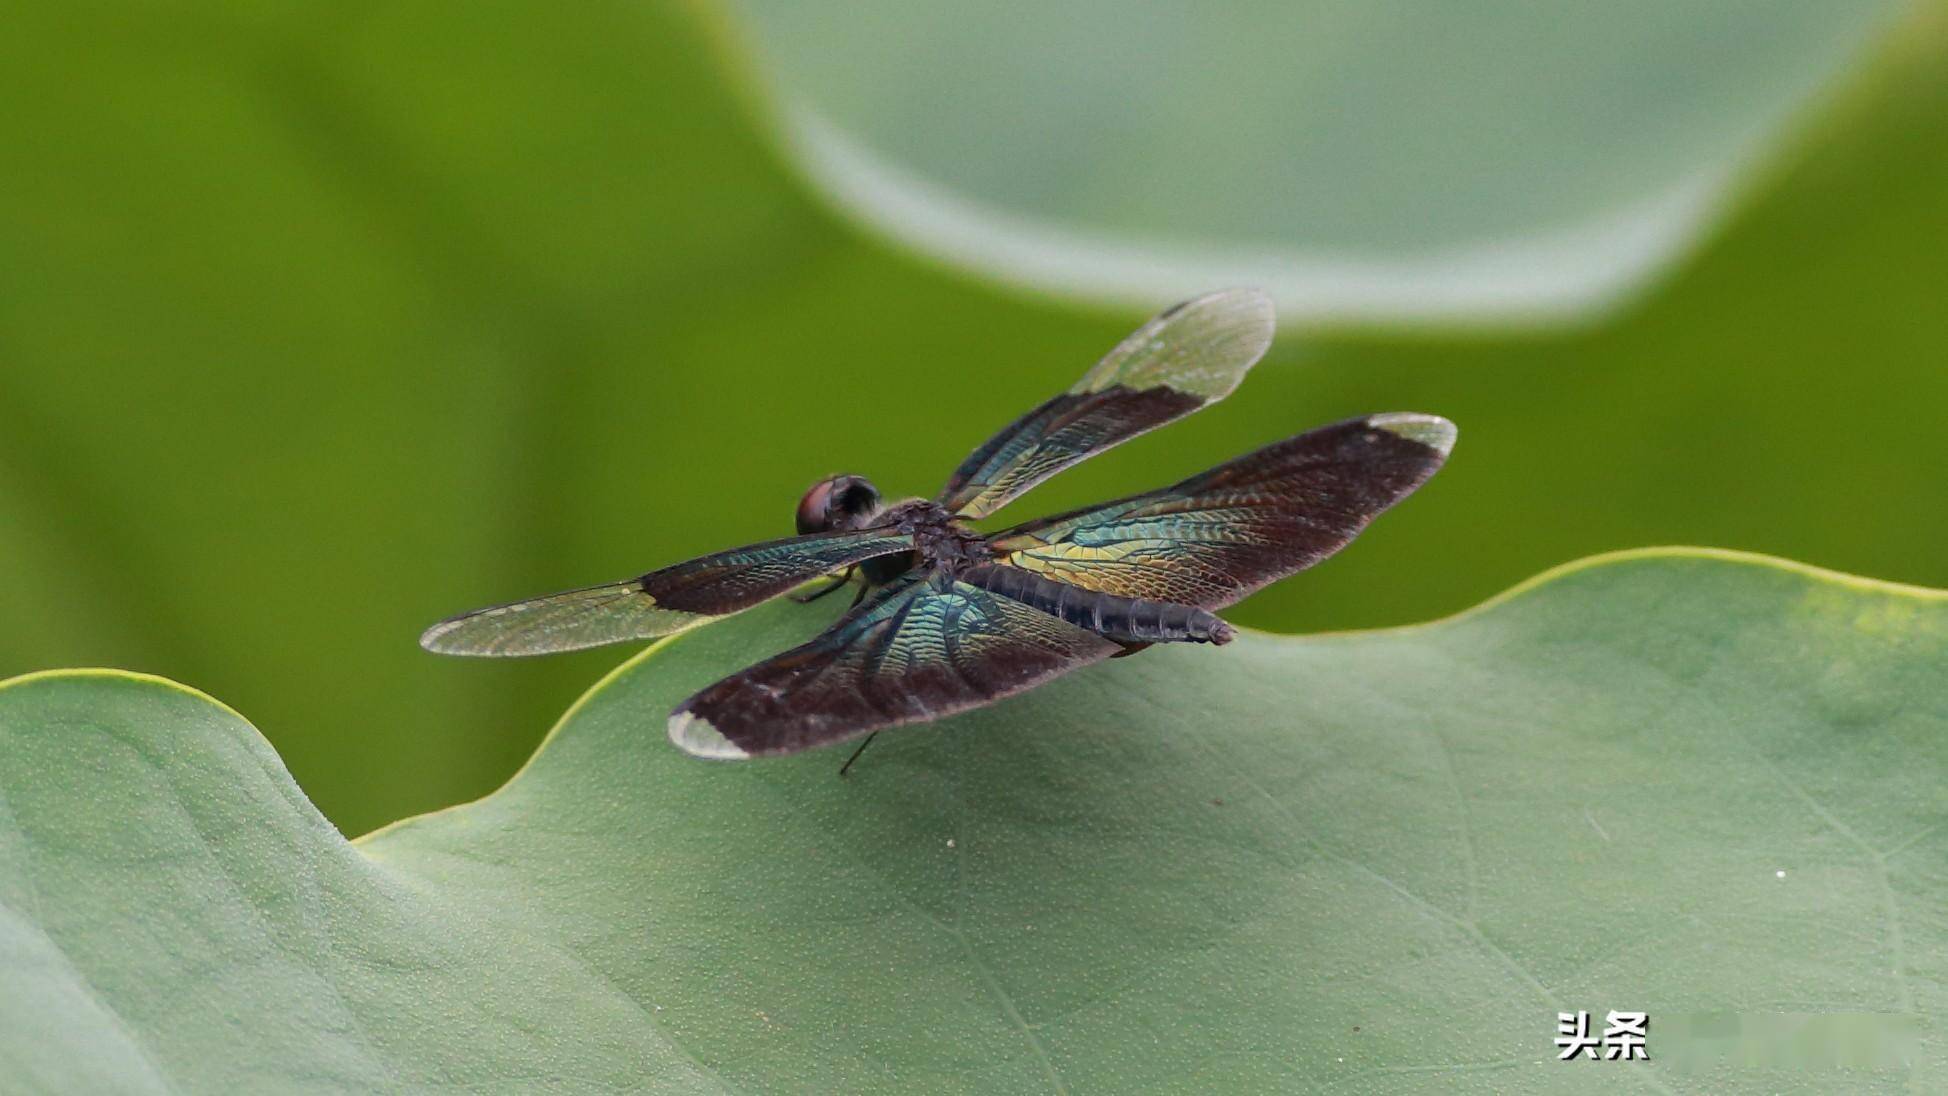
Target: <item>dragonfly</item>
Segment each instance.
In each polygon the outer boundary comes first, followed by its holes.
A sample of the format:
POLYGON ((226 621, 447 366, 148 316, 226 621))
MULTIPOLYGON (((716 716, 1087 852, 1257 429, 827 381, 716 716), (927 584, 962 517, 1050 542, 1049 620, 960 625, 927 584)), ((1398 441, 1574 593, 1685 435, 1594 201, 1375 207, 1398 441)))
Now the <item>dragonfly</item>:
POLYGON ((730 675, 683 700, 668 717, 668 737, 682 751, 713 760, 790 754, 988 705, 1083 667, 1162 643, 1226 644, 1236 633, 1216 612, 1335 553, 1442 467, 1457 437, 1455 424, 1437 415, 1395 412, 1355 417, 1287 438, 1166 487, 984 533, 973 525, 1064 469, 1229 396, 1271 344, 1275 323, 1271 300, 1255 290, 1236 289, 1199 296, 1161 312, 1116 346, 1075 384, 1019 417, 965 458, 936 497, 886 502, 870 479, 850 474, 827 476, 805 491, 795 514, 797 534, 702 556, 629 579, 477 610, 437 623, 420 638, 426 650, 453 655, 522 657, 674 635, 790 593, 804 601, 856 582, 860 589, 848 611, 810 641, 730 675))

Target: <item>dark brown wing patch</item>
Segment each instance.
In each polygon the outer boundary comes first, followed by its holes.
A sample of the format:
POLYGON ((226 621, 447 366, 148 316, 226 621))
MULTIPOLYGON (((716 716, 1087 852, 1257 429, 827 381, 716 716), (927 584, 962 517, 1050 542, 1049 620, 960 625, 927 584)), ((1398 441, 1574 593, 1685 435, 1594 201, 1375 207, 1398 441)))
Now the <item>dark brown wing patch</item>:
POLYGON ((1374 518, 1425 482, 1443 463, 1456 437, 1453 424, 1438 416, 1399 413, 1358 418, 1320 428, 1253 452, 1168 488, 1031 522, 992 537, 1000 562, 1088 590, 1212 609, 1232 604, 1257 588, 1322 561, 1352 540, 1374 518))
POLYGON ((948 510, 972 518, 981 517, 1056 473, 1114 445, 1201 408, 1207 400, 1169 388, 1132 389, 1116 386, 1103 391, 1059 394, 1021 416, 968 457, 952 475, 939 500, 948 510))
POLYGON ((697 756, 726 759, 791 753, 848 739, 887 727, 941 717, 1026 690, 1064 672, 1110 657, 1120 645, 1001 595, 957 581, 943 571, 898 579, 815 639, 711 685, 683 702, 670 716, 669 736, 676 745, 697 756))
POLYGON ((1271 301, 1255 290, 1228 290, 1196 298, 1166 310, 1125 339, 1064 394, 1052 398, 1016 420, 971 454, 950 478, 938 499, 949 511, 973 519, 984 517, 1057 472, 1154 428, 1169 423, 1228 395, 1269 346, 1275 328, 1271 301))
POLYGON ((776 539, 686 561, 644 575, 637 581, 642 591, 666 609, 708 615, 721 615, 740 610, 783 594, 804 581, 868 559, 914 550, 913 537, 891 527, 853 531, 840 530, 776 539))
POLYGON ((668 635, 763 602, 813 578, 867 559, 913 550, 913 538, 890 528, 815 534, 763 542, 690 560, 633 579, 486 608, 448 619, 428 629, 420 639, 424 649, 444 654, 505 657, 537 655, 668 635))

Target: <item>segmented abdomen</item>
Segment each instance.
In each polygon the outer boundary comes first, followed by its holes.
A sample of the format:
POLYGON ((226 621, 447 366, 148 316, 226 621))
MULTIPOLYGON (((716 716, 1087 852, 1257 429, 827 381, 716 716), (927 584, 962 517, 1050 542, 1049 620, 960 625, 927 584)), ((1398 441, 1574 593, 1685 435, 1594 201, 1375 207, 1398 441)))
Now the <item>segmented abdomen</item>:
POLYGON ((960 580, 1037 608, 1070 623, 1109 638, 1127 642, 1162 642, 1181 641, 1227 643, 1234 637, 1232 626, 1208 611, 1183 604, 1126 598, 1059 582, 1016 567, 982 564, 960 574, 960 580))

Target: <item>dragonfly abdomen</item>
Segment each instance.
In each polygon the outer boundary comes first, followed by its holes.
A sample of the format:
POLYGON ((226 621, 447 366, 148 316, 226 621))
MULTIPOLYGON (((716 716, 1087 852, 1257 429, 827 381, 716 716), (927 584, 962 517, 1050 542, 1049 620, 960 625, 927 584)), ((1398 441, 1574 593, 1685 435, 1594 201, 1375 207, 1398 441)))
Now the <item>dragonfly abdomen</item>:
POLYGON ((1037 608, 1072 624, 1118 641, 1143 643, 1188 641, 1224 644, 1234 637, 1233 628, 1219 617, 1201 608, 1171 602, 1126 598, 1049 579, 1023 569, 1000 565, 981 565, 960 574, 960 580, 1037 608))

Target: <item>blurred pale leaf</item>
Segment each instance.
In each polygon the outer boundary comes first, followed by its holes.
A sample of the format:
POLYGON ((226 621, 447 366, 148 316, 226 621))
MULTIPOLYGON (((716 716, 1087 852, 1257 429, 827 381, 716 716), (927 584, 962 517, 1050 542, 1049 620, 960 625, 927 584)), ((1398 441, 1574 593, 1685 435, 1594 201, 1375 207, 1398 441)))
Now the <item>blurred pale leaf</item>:
POLYGON ((739 0, 800 164, 856 218, 928 253, 999 279, 1100 300, 1150 302, 1218 285, 1259 284, 1278 298, 1282 320, 1419 321, 1571 315, 1614 302, 1693 245, 1800 110, 1903 10, 1897 0, 1799 0, 1787 3, 1432 3, 1239 0, 1194 5, 1120 2, 980 5, 938 0, 874 0, 842 6, 739 0))
POLYGON ((249 723, 204 697, 155 679, 83 671, 15 679, 0 692, 0 1068, 10 1091, 542 1090, 799 1091, 1270 1091, 1326 1086, 1382 1092, 1754 1091, 1932 1091, 1944 1073, 1948 935, 1948 596, 1723 553, 1660 551, 1581 563, 1465 617, 1402 630, 1297 639, 1248 634, 1226 649, 1161 649, 1077 674, 994 709, 887 736, 845 781, 834 777, 843 750, 729 767, 685 758, 663 741, 664 713, 692 688, 812 631, 831 610, 781 603, 693 633, 625 666, 573 709, 528 768, 496 795, 347 843, 313 810, 249 723), (1554 1061, 1556 1011, 1634 1009, 1673 1013, 1853 1012, 1921 1018, 1916 1070, 1819 1074, 1554 1061))

